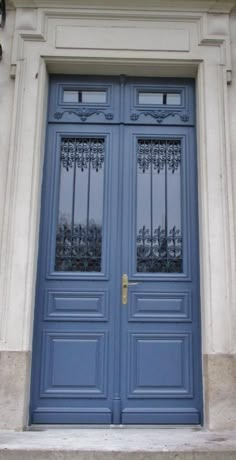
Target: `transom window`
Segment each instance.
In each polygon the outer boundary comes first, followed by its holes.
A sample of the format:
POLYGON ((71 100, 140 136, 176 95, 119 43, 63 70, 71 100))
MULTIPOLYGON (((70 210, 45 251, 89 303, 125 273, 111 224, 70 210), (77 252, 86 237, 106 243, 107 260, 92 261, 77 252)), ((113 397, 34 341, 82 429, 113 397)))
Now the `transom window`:
POLYGON ((107 103, 107 91, 99 90, 89 90, 85 89, 83 90, 64 90, 63 93, 63 102, 68 103, 90 103, 103 104, 107 103))
POLYGON ((151 91, 153 92, 138 91, 138 104, 143 105, 181 105, 181 93, 161 92, 151 91))

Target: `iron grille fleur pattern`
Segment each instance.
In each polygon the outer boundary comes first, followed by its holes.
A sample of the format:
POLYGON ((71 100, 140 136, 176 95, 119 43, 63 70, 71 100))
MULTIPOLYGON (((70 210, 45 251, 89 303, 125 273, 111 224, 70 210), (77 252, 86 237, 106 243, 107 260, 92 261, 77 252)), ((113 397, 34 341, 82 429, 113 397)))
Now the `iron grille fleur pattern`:
POLYGON ((56 242, 56 271, 69 271, 88 272, 92 271, 99 272, 101 271, 102 234, 101 227, 95 224, 91 224, 88 226, 79 224, 73 226, 67 223, 59 223, 58 228, 56 242))
POLYGON ((70 178, 72 189, 72 195, 71 202, 68 202, 68 209, 71 209, 71 220, 60 214, 57 228, 56 243, 56 254, 55 271, 101 272, 102 242, 102 227, 94 221, 90 214, 91 182, 92 178, 91 173, 92 169, 98 174, 103 168, 105 157, 105 138, 86 138, 81 137, 73 138, 66 137, 61 139, 61 150, 60 155, 61 167, 68 172, 72 169, 74 173, 70 178), (78 217, 75 216, 75 203, 77 199, 83 201, 84 197, 76 195, 76 180, 80 180, 81 174, 85 174, 86 170, 87 180, 84 191, 87 197, 86 214, 86 224, 78 223, 78 217))
POLYGON ((63 138, 61 144, 61 163, 64 168, 68 171, 75 163, 77 167, 83 172, 84 169, 88 168, 89 165, 97 171, 101 168, 104 162, 105 144, 104 139, 84 138, 63 138))
POLYGON ((177 170, 180 164, 181 160, 181 140, 162 140, 158 139, 152 140, 138 139, 138 152, 137 159, 139 168, 145 173, 150 168, 151 164, 158 174, 164 169, 165 165, 167 165, 169 170, 173 173, 177 170))
POLYGON ((160 226, 152 232, 144 226, 138 231, 137 242, 137 272, 167 272, 171 273, 175 272, 180 273, 182 272, 182 236, 180 231, 174 226, 167 234, 166 230, 161 228, 160 226))

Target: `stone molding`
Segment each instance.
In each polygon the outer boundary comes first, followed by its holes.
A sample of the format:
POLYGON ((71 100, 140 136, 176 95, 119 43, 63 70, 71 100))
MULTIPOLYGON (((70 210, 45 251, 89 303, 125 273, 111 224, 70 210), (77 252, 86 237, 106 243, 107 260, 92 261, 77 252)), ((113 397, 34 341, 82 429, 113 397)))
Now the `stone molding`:
POLYGON ((41 185, 46 113, 47 87, 47 68, 51 71, 70 72, 76 71, 96 73, 118 72, 135 74, 142 69, 148 68, 151 75, 197 75, 198 114, 199 187, 200 243, 202 280, 201 285, 203 328, 203 349, 207 352, 231 352, 235 346, 232 340, 233 269, 235 261, 233 211, 232 199, 231 154, 229 149, 227 86, 231 73, 231 54, 229 36, 229 18, 227 13, 236 2, 201 1, 197 2, 175 2, 175 11, 171 11, 171 2, 160 2, 155 11, 147 9, 120 9, 100 7, 96 9, 92 4, 89 9, 69 1, 66 11, 59 1, 50 9, 46 0, 31 2, 16 0, 16 24, 12 57, 12 74, 16 79, 13 123, 9 167, 3 235, 2 261, 3 279, 2 319, 0 323, 1 348, 27 350, 31 346, 40 205, 40 191, 41 185), (184 31, 189 38, 188 47, 181 37, 178 51, 170 33, 167 52, 163 49, 150 48, 150 35, 144 48, 134 47, 135 37, 130 33, 129 45, 120 49, 117 36, 115 46, 104 47, 103 28, 124 28, 128 33, 134 29, 145 28, 147 37, 151 30, 161 33, 162 29, 184 31), (68 44, 63 48, 57 46, 56 33, 59 27, 64 27, 64 33, 70 27, 90 33, 91 28, 100 26, 100 32, 93 43, 92 38, 88 49, 68 44), (18 325, 17 331, 11 331, 16 320, 18 325), (191 3, 191 11, 181 10, 191 3), (229 238, 224 238, 227 227, 229 238), (42 6, 34 10, 33 5, 42 6), (214 125, 214 137, 211 133, 214 125), (159 8, 165 3, 166 8, 159 8))
MULTIPOLYGON (((163 2, 163 0, 147 0, 145 3, 145 12, 148 8, 152 11, 173 11, 173 7, 175 11, 195 11, 215 13, 229 13, 236 4, 235 0, 167 0, 163 2)), ((65 2, 62 0, 8 0, 8 3, 16 8, 52 8, 65 7, 65 2)), ((117 2, 119 8, 127 10, 127 0, 112 0, 91 0, 89 3, 90 7, 103 8, 111 7, 113 8, 117 7, 117 2)), ((66 3, 66 9, 76 8, 81 4, 87 7, 87 1, 83 3, 77 0, 68 0, 66 3)), ((133 10, 142 9, 143 11, 143 4, 142 0, 135 0, 135 5, 133 4, 133 10)))

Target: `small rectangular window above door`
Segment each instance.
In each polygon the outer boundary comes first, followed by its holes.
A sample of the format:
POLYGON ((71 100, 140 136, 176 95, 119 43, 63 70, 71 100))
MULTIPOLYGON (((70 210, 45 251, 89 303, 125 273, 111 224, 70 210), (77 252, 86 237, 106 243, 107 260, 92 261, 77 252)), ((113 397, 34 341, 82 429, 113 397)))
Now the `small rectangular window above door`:
POLYGON ((107 95, 107 91, 99 90, 90 90, 92 89, 87 90, 83 89, 77 90, 70 90, 64 89, 63 94, 63 102, 65 103, 80 104, 106 104, 108 96, 107 95))
POLYGON ((141 105, 157 105, 166 106, 164 105, 170 106, 168 105, 180 106, 181 104, 181 93, 175 92, 177 93, 167 92, 157 92, 151 91, 153 92, 145 91, 141 91, 139 92, 138 93, 138 104, 141 105))
POLYGON ((136 80, 125 87, 125 107, 126 121, 138 125, 173 125, 186 126, 193 125, 195 121, 195 117, 192 108, 195 102, 194 100, 194 96, 189 87, 182 84, 183 83, 171 85, 169 81, 153 79, 150 85, 144 85, 138 77, 136 80))

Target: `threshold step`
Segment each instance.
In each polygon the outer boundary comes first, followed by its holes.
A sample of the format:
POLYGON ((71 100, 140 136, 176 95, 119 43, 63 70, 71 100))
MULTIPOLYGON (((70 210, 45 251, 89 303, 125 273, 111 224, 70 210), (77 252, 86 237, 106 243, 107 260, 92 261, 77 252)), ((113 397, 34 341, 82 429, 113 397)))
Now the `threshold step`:
POLYGON ((14 432, 10 431, 0 432, 0 460, 236 460, 236 432, 209 432, 202 430, 180 428, 137 428, 129 429, 123 428, 107 428, 49 429, 41 431, 14 432))

